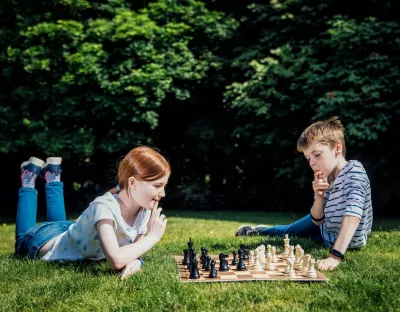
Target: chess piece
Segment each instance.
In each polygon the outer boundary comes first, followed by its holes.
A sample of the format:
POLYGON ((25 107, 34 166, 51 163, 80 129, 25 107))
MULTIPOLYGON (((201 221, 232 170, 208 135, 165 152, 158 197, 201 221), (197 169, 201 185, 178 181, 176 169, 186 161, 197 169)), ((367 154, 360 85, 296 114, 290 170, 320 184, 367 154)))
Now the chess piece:
POLYGON ((260 245, 258 249, 259 249, 260 253, 260 262, 262 266, 264 266, 266 262, 265 251, 265 245, 260 245))
POLYGON ((307 254, 304 256, 303 257, 303 261, 302 274, 306 276, 306 275, 308 271, 309 266, 309 262, 311 258, 311 255, 307 254))
POLYGON ((292 260, 288 260, 289 267, 289 271, 287 276, 291 278, 297 277, 296 276, 294 268, 294 262, 292 260))
POLYGON ((237 253, 236 251, 233 251, 233 258, 231 263, 232 265, 236 265, 238 264, 237 253))
POLYGON ((255 251, 255 260, 253 265, 252 268, 253 271, 261 271, 263 270, 260 262, 260 252, 257 248, 255 251))
POLYGON ((254 264, 254 252, 252 249, 249 253, 249 259, 248 263, 250 267, 251 266, 254 264))
POLYGON ((245 244, 241 244, 240 247, 240 249, 244 250, 243 251, 243 260, 249 260, 249 246, 245 244))
POLYGON ((239 249, 238 254, 239 252, 239 261, 236 268, 239 271, 245 271, 246 269, 246 267, 244 263, 243 255, 244 253, 242 249, 239 249))
POLYGON ((306 276, 309 278, 316 278, 317 276, 315 268, 315 259, 311 259, 310 262, 307 274, 306 276))
POLYGON ((210 273, 208 277, 211 278, 216 278, 218 276, 218 272, 215 267, 216 265, 216 261, 214 260, 212 260, 210 264, 211 268, 210 269, 210 273))
POLYGON ((296 270, 301 271, 303 266, 303 260, 304 250, 301 248, 299 248, 299 250, 298 259, 296 263, 295 261, 294 268, 296 270))
POLYGON ((272 247, 269 243, 267 246, 267 256, 270 255, 272 256, 272 247))
POLYGON ((193 242, 191 238, 190 239, 188 243, 187 242, 188 246, 188 250, 194 249, 193 248, 193 242))
POLYGON ((272 262, 272 256, 269 254, 267 254, 266 262, 265 266, 265 270, 270 271, 274 271, 275 269, 275 267, 272 262))
POLYGON ((200 277, 200 275, 198 267, 198 263, 196 259, 195 258, 192 262, 192 263, 190 271, 190 275, 189 279, 199 279, 200 277))
POLYGON ((229 256, 226 254, 222 253, 221 252, 219 256, 220 264, 219 271, 225 272, 230 270, 229 269, 228 261, 225 259, 229 256))
POLYGON ((288 238, 288 234, 285 234, 284 239, 284 252, 282 254, 282 259, 286 259, 289 253, 290 239, 288 238))
POLYGON ((272 263, 277 263, 278 261, 278 259, 276 253, 276 248, 274 245, 271 250, 271 253, 272 263))
POLYGON ((189 256, 188 251, 186 248, 184 251, 184 257, 182 263, 182 264, 187 266, 188 265, 190 264, 189 256))
POLYGON ((203 266, 202 268, 206 271, 209 271, 210 270, 210 266, 211 258, 210 256, 206 255, 203 266))
POLYGON ((294 246, 290 246, 289 250, 289 254, 287 255, 287 259, 293 261, 295 260, 294 250, 294 246))

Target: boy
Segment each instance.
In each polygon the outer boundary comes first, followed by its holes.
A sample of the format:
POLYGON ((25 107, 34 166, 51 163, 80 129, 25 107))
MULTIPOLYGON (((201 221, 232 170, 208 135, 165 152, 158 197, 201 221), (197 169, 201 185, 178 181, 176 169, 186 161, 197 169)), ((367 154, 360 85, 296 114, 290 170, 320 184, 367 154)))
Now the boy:
POLYGON ((303 218, 290 225, 279 225, 269 228, 263 225, 255 226, 244 225, 238 228, 236 236, 262 235, 279 236, 286 234, 301 237, 310 237, 323 240, 326 246, 331 248, 328 258, 321 260, 318 265, 319 270, 331 270, 337 267, 344 258, 344 254, 347 249, 365 246, 367 241, 367 235, 370 233, 373 219, 371 197, 370 183, 364 168, 360 162, 354 160, 346 161, 345 157, 346 151, 343 126, 336 116, 331 119, 317 122, 308 127, 301 135, 297 143, 298 152, 303 152, 311 168, 314 172, 314 180, 312 184, 314 192, 314 203, 309 214, 303 218))

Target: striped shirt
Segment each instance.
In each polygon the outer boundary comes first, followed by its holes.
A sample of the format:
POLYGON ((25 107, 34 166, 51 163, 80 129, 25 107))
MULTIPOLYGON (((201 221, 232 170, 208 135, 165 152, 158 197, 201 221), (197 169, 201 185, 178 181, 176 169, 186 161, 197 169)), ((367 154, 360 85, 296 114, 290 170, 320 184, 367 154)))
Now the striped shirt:
POLYGON ((364 168, 360 162, 355 160, 349 160, 344 166, 335 180, 333 186, 326 191, 324 197, 324 211, 325 217, 324 221, 320 226, 320 231, 325 243, 329 247, 333 247, 339 233, 342 221, 344 216, 354 216, 359 218, 360 222, 348 247, 353 248, 360 247, 366 245, 368 231, 371 230, 373 218, 370 183, 368 177, 364 168))

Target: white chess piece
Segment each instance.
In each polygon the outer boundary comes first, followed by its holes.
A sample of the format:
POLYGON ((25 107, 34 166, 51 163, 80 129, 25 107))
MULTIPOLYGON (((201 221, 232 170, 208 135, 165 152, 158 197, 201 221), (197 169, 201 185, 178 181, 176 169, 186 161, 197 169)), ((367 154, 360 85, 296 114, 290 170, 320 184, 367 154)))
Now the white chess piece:
POLYGON ((266 261, 265 252, 265 245, 260 245, 258 248, 258 249, 260 253, 260 261, 261 265, 265 265, 266 261))
POLYGON ((267 257, 268 255, 269 253, 272 257, 272 251, 271 253, 272 248, 270 244, 267 245, 267 251, 268 249, 267 253, 267 257))
POLYGON ((295 259, 294 250, 294 246, 290 246, 289 251, 289 255, 288 253, 287 259, 290 260, 294 261, 295 259))
POLYGON ((298 260, 296 263, 295 262, 294 269, 297 270, 301 271, 303 267, 303 259, 304 251, 301 247, 299 250, 298 260))
POLYGON ((292 278, 296 277, 295 271, 294 268, 294 264, 292 260, 288 260, 289 271, 287 275, 288 277, 292 278))
POLYGON ((271 255, 272 261, 273 263, 277 263, 278 261, 278 259, 276 253, 276 247, 274 246, 272 247, 272 251, 271 255))
POLYGON ((285 234, 284 239, 284 252, 282 254, 282 259, 286 259, 288 254, 289 254, 290 239, 288 238, 288 234, 285 234))
POLYGON ((265 269, 268 271, 274 271, 275 269, 275 267, 272 262, 272 256, 268 254, 267 255, 267 261, 265 265, 265 269))
POLYGON ((255 264, 254 263, 254 255, 255 253, 252 249, 249 253, 249 260, 248 264, 251 265, 255 264))
POLYGON ((307 277, 310 278, 316 278, 317 276, 315 268, 315 259, 311 259, 310 262, 309 268, 307 273, 307 277))
POLYGON ((255 251, 255 261, 252 267, 252 270, 255 271, 262 271, 263 269, 260 263, 259 258, 260 258, 259 255, 259 251, 257 248, 255 251))
POLYGON ((307 274, 309 266, 309 262, 311 258, 311 255, 307 254, 304 256, 303 257, 303 261, 302 274, 305 275, 307 274))

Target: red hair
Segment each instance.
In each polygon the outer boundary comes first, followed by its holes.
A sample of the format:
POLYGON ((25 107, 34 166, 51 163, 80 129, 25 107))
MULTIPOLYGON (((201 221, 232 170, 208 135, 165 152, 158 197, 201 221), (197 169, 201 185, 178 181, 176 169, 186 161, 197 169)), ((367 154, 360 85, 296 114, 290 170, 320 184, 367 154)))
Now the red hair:
MULTIPOLYGON (((144 146, 140 146, 132 149, 123 159, 119 164, 118 173, 118 180, 120 189, 127 189, 129 177, 133 177, 140 181, 145 181, 149 182, 157 180, 165 176, 170 174, 171 171, 169 162, 157 151, 152 148, 144 146)), ((109 191, 112 193, 116 193, 117 189, 115 188, 109 191)))

